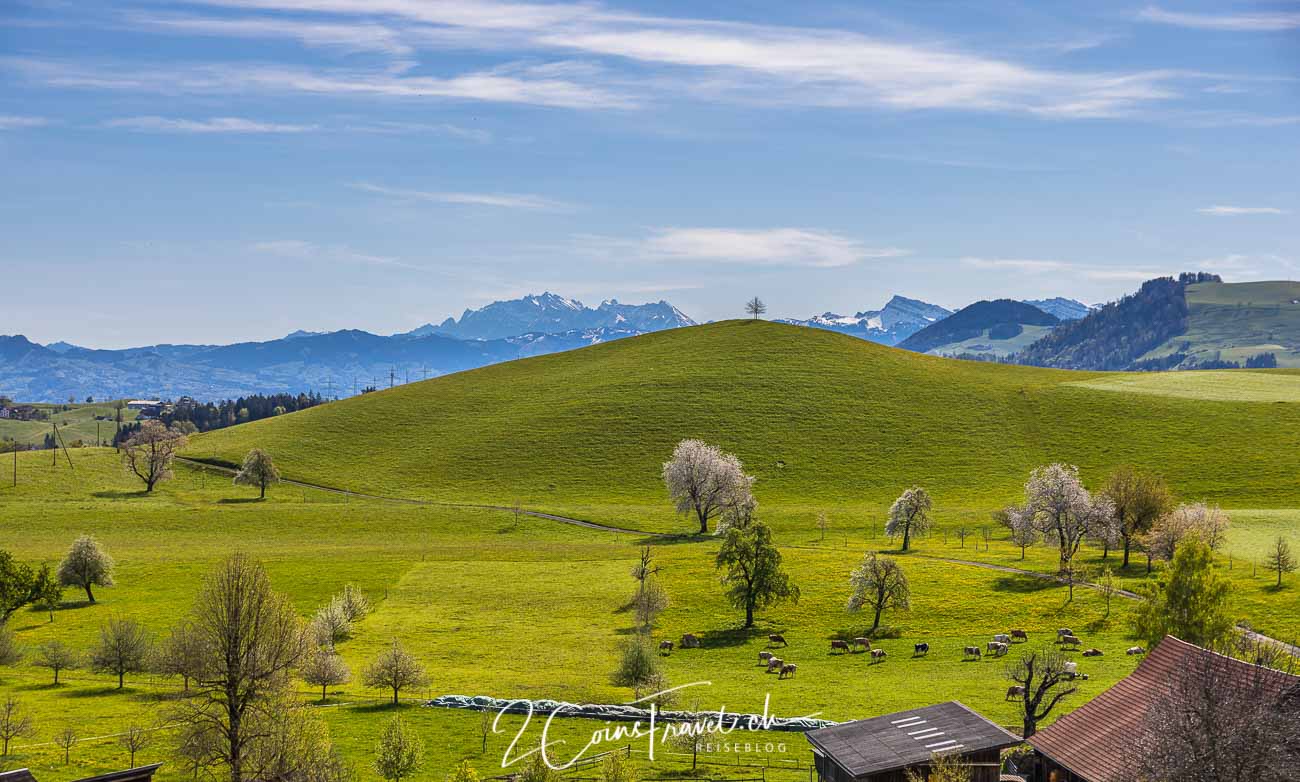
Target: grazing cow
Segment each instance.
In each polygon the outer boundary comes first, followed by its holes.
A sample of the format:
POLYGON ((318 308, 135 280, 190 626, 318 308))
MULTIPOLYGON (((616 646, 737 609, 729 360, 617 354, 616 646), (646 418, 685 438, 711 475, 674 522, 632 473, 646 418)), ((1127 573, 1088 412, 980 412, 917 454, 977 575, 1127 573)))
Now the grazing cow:
POLYGON ((769 645, 781 644, 783 646, 787 645, 786 639, 780 634, 770 634, 768 637, 769 641, 769 645))
POLYGON ((914 643, 914 656, 922 656, 927 655, 930 649, 928 642, 914 643))
POLYGON ((843 640, 836 639, 830 641, 830 647, 832 652, 837 650, 845 652, 849 652, 850 650, 848 642, 843 640))
POLYGON ((1009 634, 1013 640, 1028 641, 1028 636, 1026 631, 1022 629, 1012 629, 1009 634))
POLYGON ((1064 637, 1069 636, 1073 636, 1075 635, 1073 630, 1068 628, 1060 628, 1057 632, 1058 643, 1064 637))
POLYGON ((783 664, 780 670, 779 677, 781 680, 788 676, 793 677, 797 670, 797 665, 792 663, 783 664))
POLYGON ((1025 688, 1020 685, 1014 685, 1008 688, 1005 699, 1003 700, 1010 700, 1023 697, 1025 693, 1025 688))
POLYGON ((1078 673, 1078 663, 1073 661, 1069 661, 1064 664, 1065 673, 1073 679, 1078 673))
POLYGON ((1090 648, 1081 653, 1085 657, 1097 657, 1104 656, 1102 650, 1095 648, 1090 648))
POLYGON ((696 635, 689 633, 683 635, 680 644, 683 649, 692 649, 701 647, 699 639, 696 635))
POLYGON ((670 640, 663 640, 659 645, 659 649, 660 653, 665 653, 663 652, 671 653, 674 647, 674 643, 670 640))
POLYGON ((774 656, 768 659, 766 672, 770 673, 774 670, 779 672, 780 668, 784 665, 784 661, 774 656))
POLYGON ((996 641, 987 642, 986 648, 986 652, 996 656, 1001 656, 1007 653, 1010 644, 996 641))
POLYGON ((758 657, 760 664, 766 664, 773 655, 770 651, 765 650, 758 652, 758 657))
POLYGON ((977 646, 964 646, 964 658, 972 658, 978 661, 981 657, 981 649, 977 646))
POLYGON ((1134 646, 1126 649, 1126 654, 1131 656, 1134 655, 1144 655, 1147 651, 1141 646, 1134 646))
POLYGON ((1002 634, 997 634, 993 636, 993 641, 1008 644, 1012 641, 1010 635, 1004 633, 1002 634))
POLYGON ((871 648, 871 642, 869 638, 863 637, 853 638, 852 645, 856 648, 860 648, 869 651, 871 648))
POLYGON ((1081 639, 1073 635, 1066 635, 1061 637, 1060 643, 1077 649, 1081 644, 1081 639))
POLYGON ((883 649, 870 649, 871 658, 873 662, 882 661, 887 657, 887 652, 883 649))

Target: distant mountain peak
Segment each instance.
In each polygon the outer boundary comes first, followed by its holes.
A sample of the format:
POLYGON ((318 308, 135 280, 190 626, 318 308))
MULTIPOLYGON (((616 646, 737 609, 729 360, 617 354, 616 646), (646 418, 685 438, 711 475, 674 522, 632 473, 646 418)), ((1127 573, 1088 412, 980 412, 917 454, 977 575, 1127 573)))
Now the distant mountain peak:
POLYGON ((828 311, 805 320, 786 319, 781 322, 807 326, 840 332, 882 344, 895 345, 931 323, 941 320, 951 314, 949 310, 937 305, 894 294, 881 309, 860 311, 849 317, 828 311))
POLYGON ((564 334, 614 328, 620 332, 642 333, 691 325, 695 322, 666 301, 642 304, 626 304, 612 298, 603 301, 597 308, 588 307, 578 300, 546 291, 540 294, 530 294, 517 299, 496 301, 476 310, 466 309, 459 319, 449 317, 437 325, 427 324, 401 336, 423 336, 435 334, 462 339, 486 340, 511 338, 529 334, 564 334))
POLYGON ((1023 303, 1033 306, 1064 321, 1078 320, 1084 318, 1095 308, 1076 300, 1062 297, 1054 297, 1048 299, 1024 300, 1023 303))

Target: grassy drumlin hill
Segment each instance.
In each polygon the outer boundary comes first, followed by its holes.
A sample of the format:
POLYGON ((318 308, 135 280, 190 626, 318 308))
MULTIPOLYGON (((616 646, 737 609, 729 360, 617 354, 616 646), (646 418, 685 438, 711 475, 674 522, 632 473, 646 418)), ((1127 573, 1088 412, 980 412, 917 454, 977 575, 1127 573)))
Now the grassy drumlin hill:
POLYGON ((1270 402, 1225 401, 1221 385, 1203 397, 1182 387, 1162 395, 1158 378, 1129 394, 1114 374, 1073 372, 950 360, 904 352, 825 331, 753 321, 731 321, 647 335, 572 352, 512 362, 379 392, 194 438, 186 456, 235 465, 251 447, 267 448, 292 478, 364 492, 427 499, 527 505, 650 530, 679 531, 689 527, 668 508, 658 476, 660 465, 682 437, 700 437, 737 454, 758 480, 756 491, 764 513, 779 523, 811 525, 818 507, 878 513, 904 488, 917 482, 931 490, 940 509, 986 512, 1018 496, 1029 469, 1052 460, 1075 463, 1090 484, 1116 465, 1134 463, 1164 474, 1177 495, 1239 507, 1300 507, 1300 404, 1275 402, 1278 392, 1300 401, 1300 377, 1275 373, 1270 402))

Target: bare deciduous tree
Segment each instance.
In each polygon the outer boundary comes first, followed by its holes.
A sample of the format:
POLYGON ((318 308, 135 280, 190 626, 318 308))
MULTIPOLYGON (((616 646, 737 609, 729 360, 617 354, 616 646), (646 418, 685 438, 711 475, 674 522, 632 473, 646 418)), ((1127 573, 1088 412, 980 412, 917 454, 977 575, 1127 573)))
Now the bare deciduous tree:
POLYGON ((816 525, 820 533, 820 541, 824 542, 827 530, 829 529, 830 525, 827 514, 823 511, 818 513, 816 525))
POLYGON ((1014 528, 1039 534, 1058 549, 1060 573, 1066 577, 1072 599, 1076 580, 1075 557, 1083 541, 1088 538, 1116 541, 1118 537, 1111 501, 1105 497, 1093 498, 1081 484, 1076 466, 1053 464, 1034 470, 1025 486, 1026 504, 1012 509, 1011 522, 1014 528))
POLYGON ((1191 535, 1196 535, 1213 550, 1218 550, 1225 538, 1230 521, 1226 513, 1216 506, 1212 507, 1203 503, 1181 504, 1157 520, 1152 529, 1143 539, 1143 544, 1151 558, 1164 561, 1171 561, 1181 543, 1191 535))
POLYGON ((62 642, 56 639, 45 642, 38 646, 35 664, 50 669, 53 674, 53 684, 58 685, 60 672, 64 670, 71 670, 80 666, 80 660, 75 651, 62 642))
POLYGON ((1064 654, 1049 649, 1025 654, 1017 662, 1007 663, 1006 677, 1021 687, 1020 701, 1016 702, 1022 718, 1023 736, 1027 738, 1036 733, 1038 724, 1064 699, 1077 691, 1067 667, 1068 659, 1064 654))
POLYGON ((181 677, 184 691, 189 692, 190 680, 198 678, 205 663, 206 648, 192 622, 184 621, 173 628, 159 649, 155 662, 155 670, 164 675, 181 677))
POLYGON ((344 684, 351 680, 351 672, 342 657, 330 647, 324 645, 308 655, 299 672, 305 682, 321 688, 321 703, 327 702, 327 691, 329 687, 344 684))
POLYGON ((193 673, 195 695, 180 704, 175 718, 181 723, 180 740, 187 763, 199 768, 225 767, 231 782, 268 778, 269 769, 310 768, 315 758, 288 756, 276 744, 291 727, 287 721, 292 716, 282 697, 291 672, 306 651, 305 630, 288 598, 274 591, 262 566, 240 553, 230 557, 205 579, 189 618, 202 663, 193 673))
POLYGON ((64 727, 57 732, 53 738, 54 744, 64 750, 64 765, 70 764, 70 750, 77 742, 79 738, 75 728, 70 725, 64 727))
POLYGON ((238 473, 234 476, 233 481, 236 485, 247 485, 259 488, 261 500, 265 498, 267 487, 280 481, 280 475, 270 455, 261 449, 255 448, 248 452, 238 473))
POLYGON ((152 648, 152 639, 144 625, 134 619, 114 617, 101 626, 98 641, 90 656, 91 667, 95 672, 116 675, 119 689, 123 689, 125 674, 138 673, 146 670, 152 648))
POLYGON ((1277 587, 1281 588, 1283 576, 1288 573, 1294 572, 1297 568, 1297 559, 1292 553, 1288 541, 1279 535, 1275 540, 1266 559, 1266 566, 1277 574, 1277 587))
POLYGON ((95 603, 92 586, 110 587, 114 585, 113 571, 115 566, 114 560, 103 550, 94 537, 87 535, 82 535, 76 539, 60 564, 57 573, 59 582, 64 586, 84 589, 89 603, 95 603))
POLYGON ((1111 502, 1116 523, 1123 547, 1122 569, 1129 566, 1132 547, 1148 533, 1159 518, 1168 512, 1172 502, 1172 497, 1163 477, 1137 470, 1131 467, 1121 467, 1110 475, 1102 492, 1111 502))
POLYGON ((662 478, 678 512, 684 514, 694 513, 700 525, 700 534, 707 534, 709 520, 723 512, 727 507, 752 501, 752 477, 745 474, 741 462, 733 455, 724 453, 718 448, 696 439, 685 439, 677 445, 670 460, 662 465, 662 478))
POLYGON ((147 492, 151 492, 158 483, 174 476, 171 469, 176 453, 185 447, 188 439, 179 431, 168 428, 159 421, 150 420, 142 423, 141 428, 122 444, 123 460, 128 470, 145 483, 147 492))
POLYGON ((398 640, 394 639, 392 645, 383 651, 363 672, 363 683, 368 687, 391 690, 394 707, 399 703, 399 694, 402 689, 420 686, 428 681, 424 668, 417 661, 402 645, 398 640))
POLYGON ((118 737, 118 744, 129 753, 129 768, 136 768, 135 758, 137 754, 152 744, 153 740, 152 731, 132 722, 118 737))
POLYGON ((758 297, 756 296, 746 302, 745 309, 746 313, 756 320, 767 312, 766 304, 758 297))
POLYGON ((854 612, 867 608, 873 611, 874 617, 871 632, 879 627, 881 616, 887 609, 910 610, 910 587, 905 574, 896 561, 887 557, 880 557, 874 552, 868 552, 849 578, 852 591, 847 604, 847 611, 854 612))
POLYGON ((929 531, 931 524, 930 512, 932 508, 932 500, 924 488, 915 486, 903 492, 890 507, 885 532, 892 538, 900 534, 903 536, 902 551, 909 551, 912 536, 923 536, 929 531))
POLYGON ((0 741, 2 745, 0 749, 0 756, 8 757, 10 744, 14 739, 34 736, 36 731, 34 718, 19 701, 10 694, 0 705, 0 741))

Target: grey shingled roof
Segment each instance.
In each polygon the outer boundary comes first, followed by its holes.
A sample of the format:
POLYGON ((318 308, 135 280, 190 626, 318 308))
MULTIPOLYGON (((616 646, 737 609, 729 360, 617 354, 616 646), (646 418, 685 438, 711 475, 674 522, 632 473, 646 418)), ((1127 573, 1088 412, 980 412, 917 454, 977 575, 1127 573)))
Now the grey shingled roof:
POLYGON ((965 754, 1020 744, 1021 739, 981 716, 959 702, 952 701, 917 709, 838 725, 805 733, 808 741, 856 778, 927 763, 935 753, 965 754))

